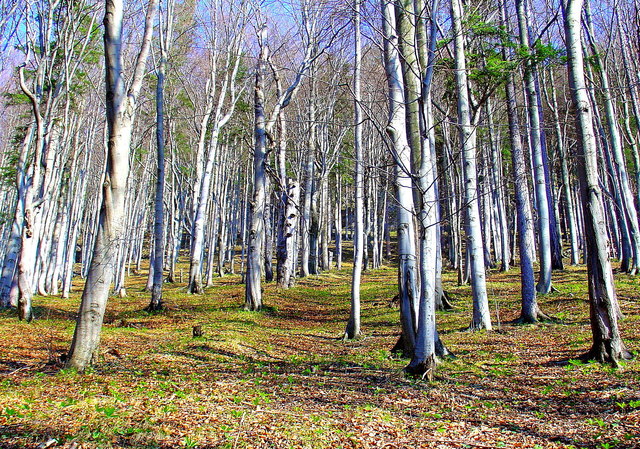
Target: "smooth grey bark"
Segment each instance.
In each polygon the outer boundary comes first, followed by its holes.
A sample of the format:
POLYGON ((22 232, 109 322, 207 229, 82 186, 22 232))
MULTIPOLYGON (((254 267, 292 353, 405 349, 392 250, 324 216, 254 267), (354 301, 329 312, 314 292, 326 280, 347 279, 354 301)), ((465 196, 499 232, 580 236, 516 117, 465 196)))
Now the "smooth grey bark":
POLYGON ((473 299, 473 317, 470 326, 471 330, 483 329, 491 330, 491 323, 486 286, 486 275, 484 261, 484 251, 481 233, 476 164, 476 128, 472 123, 469 97, 465 50, 465 40, 462 27, 463 11, 461 0, 451 0, 451 10, 455 49, 455 73, 457 97, 458 121, 458 126, 462 151, 462 161, 464 184, 465 218, 465 228, 467 236, 467 250, 469 259, 470 277, 473 299))
POLYGON ((581 194, 587 252, 587 266, 590 304, 590 317, 593 340, 593 347, 581 358, 609 362, 617 366, 619 360, 631 357, 621 338, 618 326, 618 306, 611 267, 607 252, 606 232, 603 221, 604 215, 598 170, 598 165, 595 133, 593 127, 592 107, 586 87, 584 68, 583 50, 580 33, 580 23, 583 0, 563 0, 562 5, 568 62, 567 66, 575 116, 578 141, 577 153, 578 157, 577 163, 581 194))
MULTIPOLYGON (((524 81, 527 100, 527 109, 530 128, 529 132, 534 176, 535 200, 536 204, 540 270, 537 291, 544 294, 549 293, 551 289, 552 265, 550 219, 550 211, 546 185, 548 181, 545 172, 545 168, 538 100, 533 63, 530 59, 526 61, 524 72, 524 81)), ((533 51, 530 46, 527 15, 525 9, 525 0, 516 0, 516 5, 518 16, 518 26, 521 46, 529 52, 533 51)))
POLYGON ((266 190, 267 137, 266 133, 265 104, 265 84, 264 80, 268 56, 268 48, 266 42, 266 27, 259 31, 259 39, 260 51, 256 70, 254 92, 254 141, 253 174, 253 187, 252 200, 250 204, 250 213, 247 249, 247 265, 244 309, 248 311, 259 311, 262 307, 261 274, 261 256, 263 248, 264 232, 264 214, 266 190))
POLYGON ((107 160, 103 186, 103 194, 100 216, 92 259, 82 297, 74 334, 66 366, 82 372, 97 358, 100 334, 110 286, 113 281, 118 242, 123 232, 125 213, 124 209, 129 168, 129 158, 131 135, 136 109, 136 103, 141 88, 152 38, 153 26, 158 0, 149 0, 147 8, 144 33, 134 69, 134 75, 130 87, 126 90, 122 67, 122 42, 123 0, 105 0, 104 41, 106 68, 106 95, 107 117, 107 160))
MULTIPOLYGON (((535 323, 541 318, 547 318, 538 308, 533 261, 535 257, 535 247, 534 220, 531 208, 531 200, 527 175, 527 163, 521 137, 516 90, 513 74, 509 74, 507 79, 506 88, 507 110, 509 126, 509 134, 511 147, 512 171, 516 207, 517 233, 517 242, 519 253, 521 288, 521 315, 515 322, 526 323, 535 323)), ((502 23, 508 30, 507 15, 507 0, 501 4, 501 17, 502 23)), ((510 58, 505 48, 502 55, 506 59, 510 58)))
POLYGON ((391 146, 395 162, 395 181, 396 187, 398 231, 397 235, 399 264, 398 275, 398 282, 402 335, 394 350, 398 350, 407 356, 412 356, 414 351, 418 301, 417 266, 414 220, 414 205, 411 175, 411 157, 406 128, 406 115, 400 56, 398 52, 398 39, 393 2, 389 0, 381 0, 383 15, 384 56, 385 69, 389 92, 389 120, 386 130, 391 142, 391 146))
POLYGON ((354 0, 354 19, 355 39, 354 50, 355 54, 354 65, 353 91, 354 99, 354 148, 355 152, 354 171, 355 232, 353 244, 354 250, 354 255, 351 286, 351 303, 350 314, 344 336, 345 340, 356 338, 361 334, 361 321, 360 288, 362 272, 364 245, 364 162, 362 143, 362 122, 363 118, 361 100, 361 67, 362 59, 361 36, 361 18, 360 14, 361 0, 354 0))
POLYGON ((417 320, 416 343, 413 356, 405 371, 412 374, 426 376, 430 381, 433 377, 438 351, 438 340, 435 314, 439 282, 438 267, 439 233, 437 186, 437 161, 435 157, 435 123, 432 104, 432 85, 434 73, 437 30, 437 12, 440 0, 431 0, 429 12, 429 34, 426 36, 426 26, 422 17, 425 12, 424 2, 420 0, 414 4, 415 10, 410 9, 411 4, 405 3, 405 14, 416 13, 416 40, 418 61, 421 72, 419 111, 419 133, 421 137, 415 150, 419 150, 419 168, 417 179, 420 202, 419 220, 420 224, 420 296, 417 320))
POLYGON ((516 203, 516 215, 518 231, 518 242, 521 284, 521 315, 516 321, 526 323, 535 323, 541 318, 546 318, 539 308, 537 303, 533 263, 535 255, 534 221, 531 209, 531 201, 527 177, 526 161, 519 129, 516 94, 512 75, 510 75, 507 85, 507 101, 512 158, 515 197, 516 203))
POLYGON ((638 215, 628 175, 621 136, 611 88, 606 67, 595 41, 590 5, 590 0, 585 2, 585 12, 587 36, 594 57, 594 68, 598 71, 601 83, 600 90, 604 103, 606 121, 608 133, 609 146, 615 171, 612 181, 617 184, 616 188, 619 192, 620 200, 620 220, 625 222, 629 235, 629 242, 632 251, 630 260, 622 260, 622 270, 635 274, 640 268, 640 225, 638 219, 638 215))
POLYGON ((162 294, 165 242, 165 222, 164 199, 165 177, 165 140, 164 123, 165 119, 164 110, 164 89, 167 61, 173 37, 174 0, 167 0, 165 25, 160 27, 159 43, 160 49, 160 62, 157 70, 156 101, 156 138, 157 160, 156 189, 154 207, 154 234, 153 281, 150 304, 146 308, 150 311, 162 310, 164 306, 162 294))

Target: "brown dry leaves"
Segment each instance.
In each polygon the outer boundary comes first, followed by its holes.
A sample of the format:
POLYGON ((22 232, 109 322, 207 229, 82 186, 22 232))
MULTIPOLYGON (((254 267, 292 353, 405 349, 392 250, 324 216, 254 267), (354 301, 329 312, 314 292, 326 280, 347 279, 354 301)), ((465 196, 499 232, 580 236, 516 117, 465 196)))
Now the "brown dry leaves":
MULTIPOLYGON (((154 316, 141 312, 149 298, 138 290, 142 277, 129 286, 130 298, 111 300, 103 334, 102 361, 94 371, 82 376, 58 371, 73 330, 73 317, 78 299, 37 298, 38 320, 31 324, 19 323, 11 312, 0 313, 0 448, 35 447, 53 437, 59 440, 54 447, 102 447, 352 448, 640 448, 640 374, 637 360, 616 371, 594 364, 579 364, 575 360, 589 345, 584 269, 574 269, 558 274, 554 282, 559 292, 540 299, 544 311, 565 320, 563 324, 514 326, 503 323, 516 317, 518 309, 517 272, 489 277, 495 324, 500 313, 500 332, 464 333, 469 317, 469 288, 446 284, 458 310, 438 316, 443 340, 458 357, 440 364, 433 384, 406 379, 401 371, 407 361, 391 358, 388 352, 398 338, 397 310, 387 307, 395 288, 395 270, 389 269, 366 273, 363 286, 364 339, 346 343, 340 341, 348 313, 349 272, 332 273, 300 281, 294 289, 283 292, 268 284, 265 291, 267 310, 258 314, 241 312, 242 288, 236 276, 223 278, 203 296, 186 296, 180 286, 167 286, 168 311, 154 316), (193 340, 190 329, 200 323, 206 335, 193 340)), ((626 317, 621 330, 631 350, 639 351, 640 281, 619 275, 618 290, 626 317)))

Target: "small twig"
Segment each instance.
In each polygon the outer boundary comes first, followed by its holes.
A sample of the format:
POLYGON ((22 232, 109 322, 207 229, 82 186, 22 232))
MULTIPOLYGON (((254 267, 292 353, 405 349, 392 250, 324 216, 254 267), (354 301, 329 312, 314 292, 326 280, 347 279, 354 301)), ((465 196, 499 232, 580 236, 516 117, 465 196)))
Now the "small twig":
POLYGON ((461 440, 445 439, 441 439, 425 437, 425 440, 433 442, 446 443, 450 443, 466 445, 476 447, 483 448, 494 449, 500 448, 500 446, 490 445, 485 444, 481 443, 477 443, 469 441, 461 440))
POLYGON ((246 414, 246 412, 243 412, 240 422, 239 427, 234 440, 233 449, 235 449, 237 446, 238 441, 241 433, 242 433, 242 429, 244 421, 246 414))
POLYGON ((25 370, 31 367, 27 366, 23 366, 7 374, 7 376, 13 375, 14 374, 20 371, 25 370))
POLYGON ((39 444, 37 447, 37 449, 46 449, 56 445, 58 442, 57 440, 53 438, 49 438, 48 440, 44 442, 39 444))

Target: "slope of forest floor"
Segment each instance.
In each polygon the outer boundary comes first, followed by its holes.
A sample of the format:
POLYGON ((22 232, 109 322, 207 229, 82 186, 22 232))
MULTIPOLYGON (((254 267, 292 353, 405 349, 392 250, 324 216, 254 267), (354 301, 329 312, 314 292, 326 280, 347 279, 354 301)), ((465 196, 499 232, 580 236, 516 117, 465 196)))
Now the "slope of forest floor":
MULTIPOLYGON (((300 280, 292 290, 278 291, 273 284, 264 285, 265 310, 258 313, 242 312, 243 286, 235 275, 218 278, 205 295, 186 295, 183 285, 166 285, 167 311, 153 315, 142 311, 150 296, 142 291, 144 276, 130 278, 127 298, 111 298, 103 330, 100 363, 84 376, 60 370, 60 357, 69 347, 80 293, 68 300, 52 297, 35 299, 36 320, 30 324, 18 322, 14 311, 0 311, 0 448, 35 447, 51 438, 58 439, 54 447, 226 448, 418 448, 640 448, 640 363, 637 359, 616 368, 576 360, 590 346, 586 275, 584 266, 553 274, 557 292, 539 298, 543 310, 560 320, 555 323, 519 326, 508 323, 519 315, 519 272, 491 273, 488 284, 495 331, 471 333, 464 331, 470 320, 470 287, 456 286, 453 273, 446 276, 445 287, 454 300, 455 311, 437 315, 443 340, 457 357, 439 364, 434 383, 406 378, 402 371, 408 360, 391 357, 389 350, 399 337, 398 310, 391 301, 396 292, 396 270, 389 268, 366 272, 363 281, 363 338, 349 343, 340 341, 348 315, 350 271, 342 270, 300 280), (201 324, 205 336, 193 338, 192 327, 201 324)), ((640 278, 616 274, 618 293, 625 319, 620 324, 627 347, 637 355, 640 348, 640 278)))

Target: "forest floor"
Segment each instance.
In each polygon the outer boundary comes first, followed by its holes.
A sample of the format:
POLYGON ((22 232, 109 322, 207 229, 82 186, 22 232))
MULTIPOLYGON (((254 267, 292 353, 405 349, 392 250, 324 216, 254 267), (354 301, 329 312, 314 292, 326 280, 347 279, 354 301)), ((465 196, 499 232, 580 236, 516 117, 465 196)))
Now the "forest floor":
MULTIPOLYGON (((60 370, 60 355, 67 351, 73 331, 79 291, 68 300, 52 297, 34 299, 36 320, 30 324, 19 322, 14 311, 0 311, 0 448, 36 447, 51 438, 58 440, 53 447, 109 448, 114 447, 159 448, 289 448, 640 448, 640 361, 625 362, 619 369, 576 360, 590 347, 586 271, 582 266, 553 274, 557 292, 539 298, 543 310, 560 322, 525 326, 508 323, 519 315, 519 271, 490 274, 488 284, 495 332, 465 332, 470 320, 470 287, 456 286, 453 272, 446 275, 445 287, 453 299, 455 310, 437 315, 443 341, 458 358, 439 363, 434 381, 408 379, 402 372, 408 361, 390 356, 390 350, 399 336, 399 311, 389 302, 396 292, 396 270, 389 268, 365 272, 362 286, 364 338, 349 343, 341 340, 348 314, 350 270, 334 271, 300 280, 293 289, 279 292, 272 283, 264 287, 265 311, 256 313, 242 311, 243 287, 234 274, 217 279, 204 295, 186 295, 183 285, 166 285, 167 311, 153 315, 142 311, 150 297, 142 291, 144 276, 131 277, 127 298, 111 298, 102 335, 101 357, 95 368, 83 375, 60 370), (193 338, 192 327, 201 324, 205 336, 193 338)), ((640 278, 616 273, 618 293, 625 319, 620 324, 627 347, 638 356, 640 348, 640 278)))

